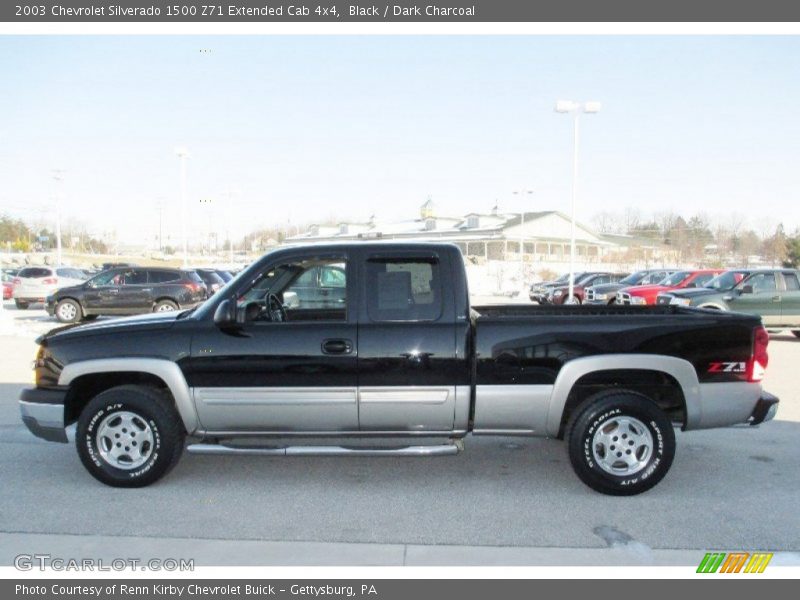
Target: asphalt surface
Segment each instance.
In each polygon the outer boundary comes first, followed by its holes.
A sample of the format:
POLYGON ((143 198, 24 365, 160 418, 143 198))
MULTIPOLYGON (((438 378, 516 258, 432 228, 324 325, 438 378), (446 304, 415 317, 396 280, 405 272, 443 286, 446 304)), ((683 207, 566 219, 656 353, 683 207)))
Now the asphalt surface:
MULTIPOLYGON (((265 542, 377 544, 371 554, 373 562, 392 563, 377 549, 397 545, 416 548, 417 556, 444 563, 447 559, 430 558, 430 547, 495 547, 527 549, 521 554, 497 554, 504 565, 537 560, 534 548, 597 549, 625 547, 640 554, 662 550, 764 550, 800 552, 800 522, 797 517, 797 502, 800 497, 800 398, 797 391, 800 340, 790 335, 774 335, 770 345, 770 365, 765 387, 783 400, 776 420, 760 427, 677 433, 677 456, 670 472, 658 486, 643 495, 627 498, 606 497, 589 489, 573 475, 563 442, 523 438, 466 438, 466 451, 455 457, 222 457, 185 454, 177 468, 158 484, 139 490, 112 489, 97 482, 82 468, 73 445, 54 444, 35 439, 20 422, 17 404, 18 392, 30 382, 35 334, 53 325, 38 310, 19 314, 6 313, 16 318, 0 340, 0 562, 5 563, 23 540, 59 540, 62 546, 72 539, 109 539, 127 535, 158 547, 159 539, 246 540, 265 542)), ((482 562, 464 550, 449 553, 449 560, 466 564, 482 562)))

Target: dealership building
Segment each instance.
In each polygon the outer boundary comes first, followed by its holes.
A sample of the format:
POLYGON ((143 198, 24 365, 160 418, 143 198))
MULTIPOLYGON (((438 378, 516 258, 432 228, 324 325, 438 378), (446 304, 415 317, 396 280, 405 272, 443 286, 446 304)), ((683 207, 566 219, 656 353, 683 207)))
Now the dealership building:
MULTIPOLYGON (((478 262, 499 261, 512 261, 538 264, 551 263, 558 269, 569 261, 571 226, 570 217, 558 211, 543 211, 520 213, 500 213, 496 208, 487 214, 471 213, 457 217, 443 217, 436 214, 432 200, 421 205, 418 217, 405 220, 382 222, 373 218, 366 222, 344 222, 333 225, 312 225, 304 232, 287 239, 287 243, 304 242, 322 242, 350 240, 442 241, 456 244, 465 256, 478 262)), ((630 266, 659 263, 672 258, 667 248, 652 240, 644 240, 622 235, 603 235, 580 223, 575 223, 576 261, 579 265, 592 265, 602 269, 606 263, 630 266)))

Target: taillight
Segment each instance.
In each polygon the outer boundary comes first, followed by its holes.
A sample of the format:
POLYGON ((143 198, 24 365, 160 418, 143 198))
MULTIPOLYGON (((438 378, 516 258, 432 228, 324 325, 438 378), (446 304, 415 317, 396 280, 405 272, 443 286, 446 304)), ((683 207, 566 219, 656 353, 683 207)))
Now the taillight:
POLYGON ((184 287, 189 290, 195 293, 201 291, 203 288, 198 284, 193 282, 189 282, 184 284, 184 287))
POLYGON ((752 353, 747 368, 747 378, 749 382, 759 382, 763 380, 768 363, 768 353, 767 349, 769 341, 769 335, 767 331, 762 325, 754 329, 752 353))
POLYGON ((42 280, 42 284, 47 285, 54 285, 58 283, 58 279, 56 278, 46 278, 42 280))

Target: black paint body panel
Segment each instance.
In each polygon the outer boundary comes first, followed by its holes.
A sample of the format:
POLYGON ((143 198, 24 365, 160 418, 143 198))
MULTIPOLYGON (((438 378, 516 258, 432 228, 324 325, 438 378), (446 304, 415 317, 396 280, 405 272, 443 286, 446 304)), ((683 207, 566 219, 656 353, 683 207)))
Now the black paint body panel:
POLYGON ((572 359, 603 354, 633 353, 660 354, 686 359, 695 366, 701 382, 739 381, 744 375, 733 373, 707 373, 709 362, 748 360, 755 328, 761 323, 757 317, 676 307, 507 306, 470 308, 463 260, 457 247, 447 244, 362 243, 281 248, 257 261, 194 312, 186 315, 167 314, 106 321, 57 329, 39 340, 43 347, 37 364, 40 386, 55 386, 62 367, 72 362, 115 357, 160 358, 178 363, 191 387, 273 387, 402 386, 552 384, 562 366, 572 359), (347 292, 348 310, 346 321, 333 322, 249 324, 238 330, 224 331, 213 324, 214 313, 221 300, 236 298, 263 269, 280 261, 327 254, 348 256, 347 292), (443 312, 434 322, 372 323, 365 309, 362 266, 370 254, 389 252, 402 255, 436 254, 441 265, 443 312), (352 342, 351 352, 332 356, 321 351, 324 340, 341 339, 352 342))

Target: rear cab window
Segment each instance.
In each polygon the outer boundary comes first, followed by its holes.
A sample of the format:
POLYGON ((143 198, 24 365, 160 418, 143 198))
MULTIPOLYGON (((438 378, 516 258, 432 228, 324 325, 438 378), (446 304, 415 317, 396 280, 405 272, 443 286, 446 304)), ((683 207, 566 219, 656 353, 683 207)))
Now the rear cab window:
POLYGON ((22 278, 42 278, 49 277, 53 275, 52 269, 35 267, 27 267, 29 268, 24 268, 18 273, 17 277, 22 278))
POLYGON ((442 315, 441 277, 439 259, 432 257, 386 257, 374 256, 367 259, 366 268, 367 312, 371 321, 435 321, 442 315))
POLYGON ((800 281, 796 273, 783 273, 787 291, 800 291, 800 281))

